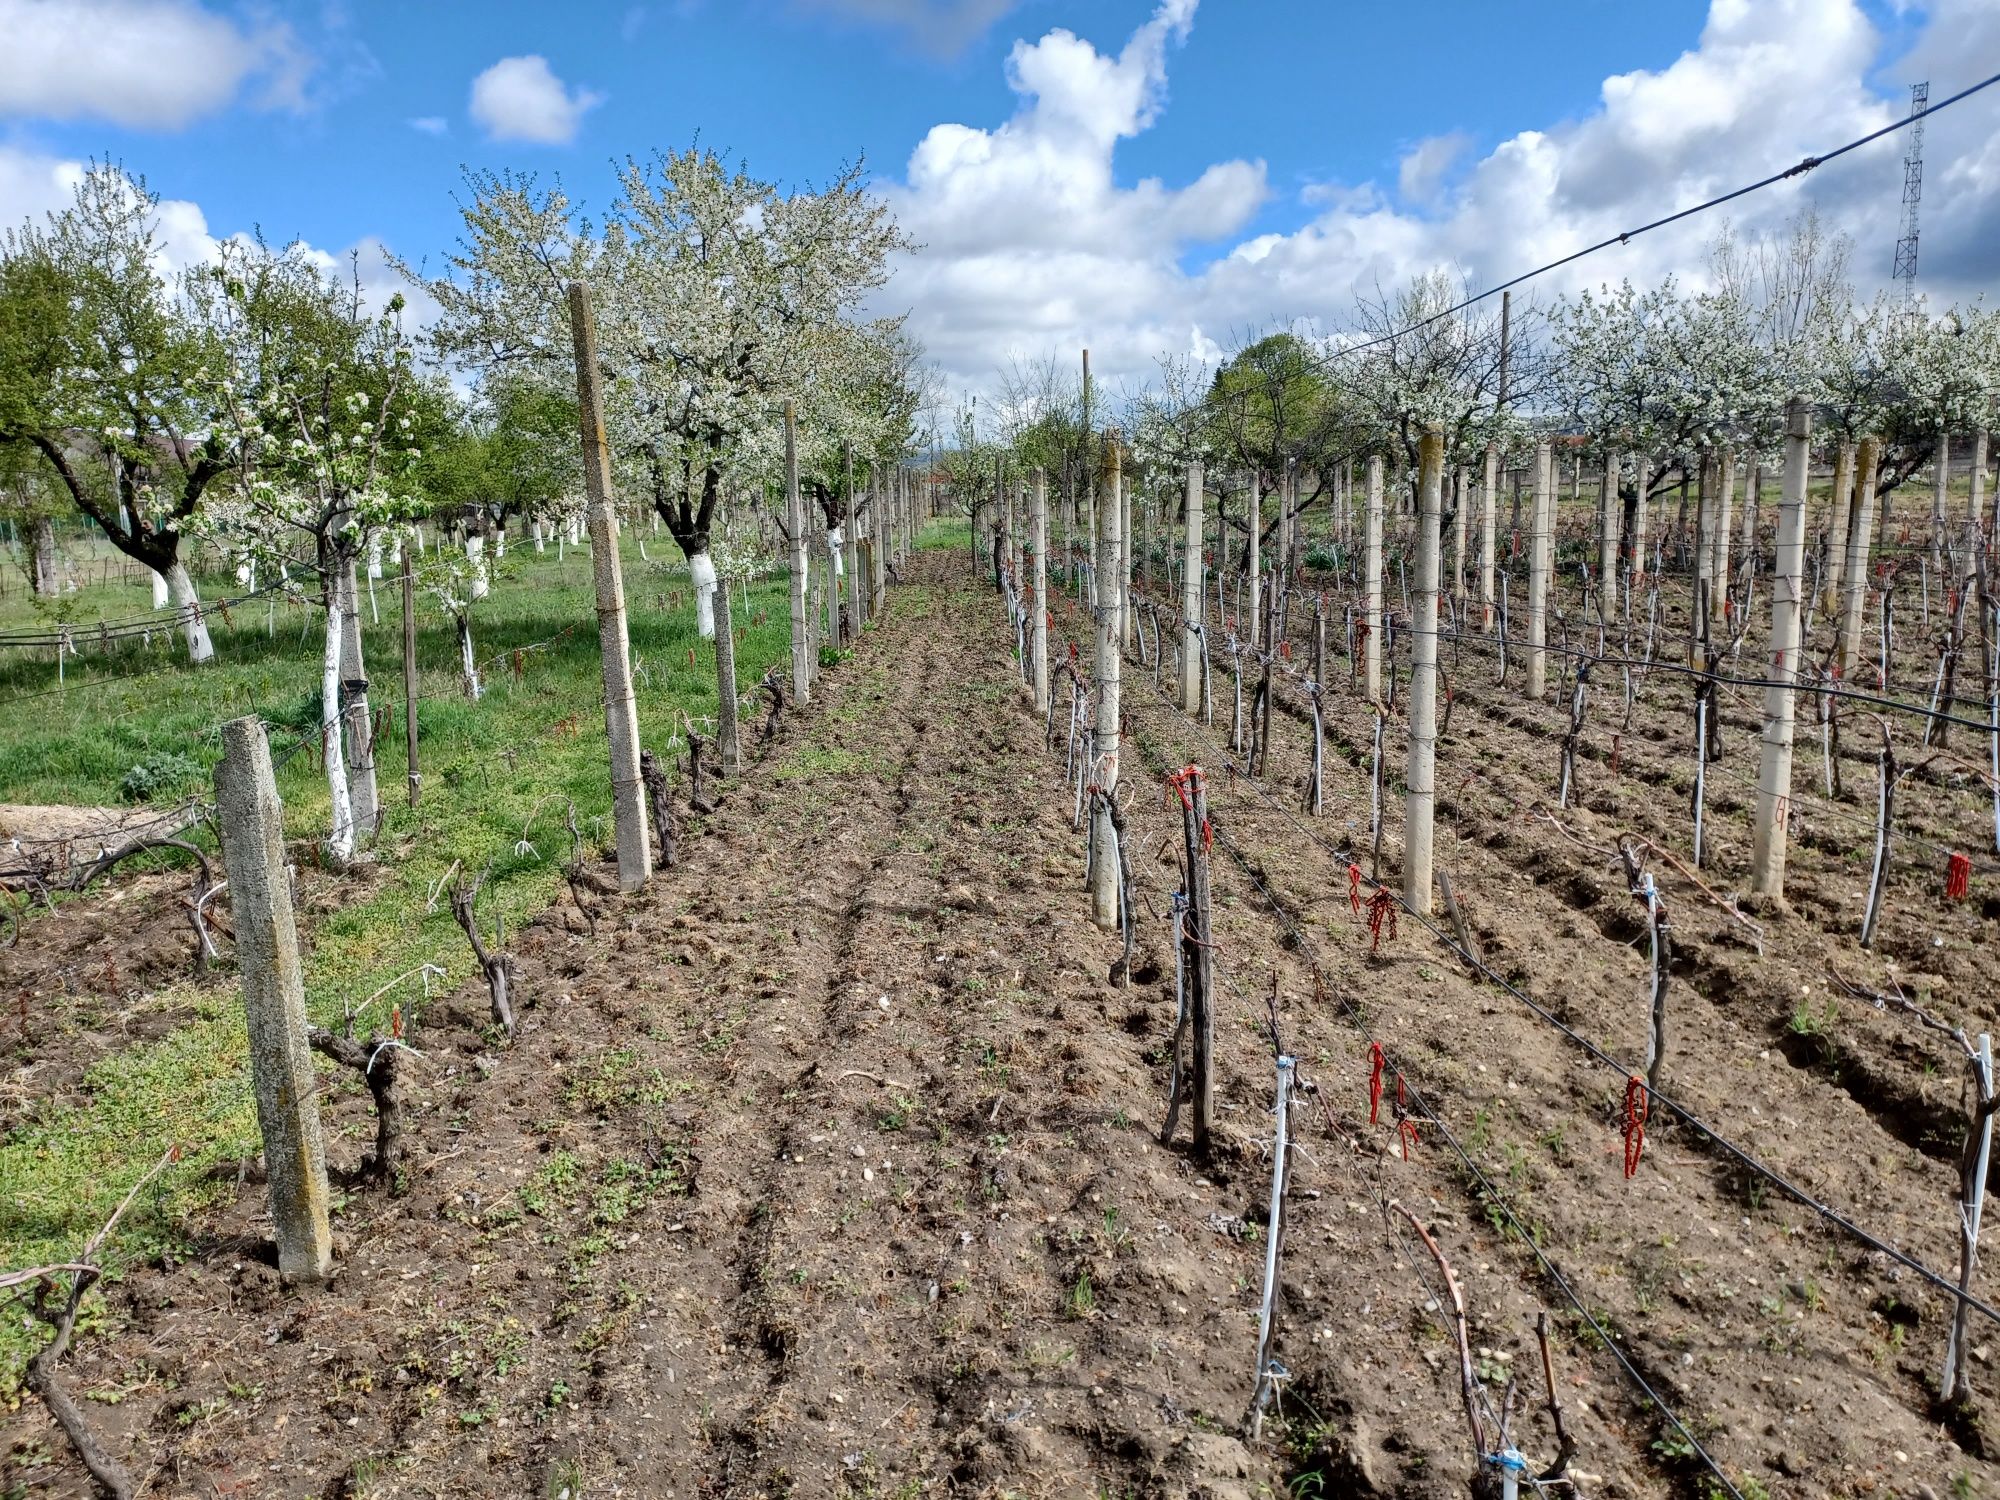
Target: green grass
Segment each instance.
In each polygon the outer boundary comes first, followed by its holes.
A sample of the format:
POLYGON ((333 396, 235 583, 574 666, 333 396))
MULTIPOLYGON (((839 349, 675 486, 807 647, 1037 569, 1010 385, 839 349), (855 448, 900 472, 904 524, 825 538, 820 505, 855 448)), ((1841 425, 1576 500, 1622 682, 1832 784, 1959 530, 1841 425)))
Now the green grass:
MULTIPOLYGON (((447 909, 425 913, 425 896, 456 859, 475 873, 491 864, 481 915, 505 914, 510 929, 551 901, 568 848, 563 802, 573 798, 587 840, 608 840, 610 802, 588 553, 574 552, 559 566, 553 546, 542 556, 511 548, 472 626, 488 689, 477 705, 462 697, 450 624, 419 598, 421 806, 408 809, 401 719, 379 749, 377 769, 387 815, 379 841, 382 871, 353 885, 354 898, 312 922, 306 976, 309 1012, 324 1022, 419 962, 443 965, 449 988, 469 976, 471 956, 447 909), (550 643, 526 654, 518 681, 510 668, 512 651, 550 643)), ((148 1257, 173 1247, 207 1193, 206 1168, 257 1149, 240 1004, 232 984, 173 991, 194 1016, 165 1037, 111 1054, 85 1078, 88 1103, 42 1107, 0 1142, 0 1268, 62 1259, 78 1248, 172 1140, 185 1146, 182 1162, 159 1178, 121 1227, 120 1257, 148 1257)), ((265 610, 236 611, 233 626, 213 621, 219 661, 199 670, 173 662, 166 645, 70 660, 58 693, 53 662, 0 659, 0 785, 10 801, 115 805, 126 772, 150 755, 179 751, 210 771, 220 752, 218 725, 251 711, 284 725, 307 726, 317 714, 319 613, 279 604, 268 635, 265 610)), ((623 549, 643 744, 662 750, 684 711, 698 718, 715 709, 713 647, 697 640, 684 567, 669 539, 647 537, 648 564, 629 534, 623 549)), ((736 593, 739 684, 747 686, 789 654, 788 593, 781 578, 754 586, 748 618, 736 593)), ((401 699, 399 597, 394 579, 376 584, 382 620, 364 631, 376 701, 401 699)), ((301 753, 279 769, 288 839, 323 836, 328 804, 323 777, 301 753)), ((18 1318, 0 1323, 0 1401, 8 1396, 27 1348, 18 1318)), ((422 1047, 420 991, 402 992, 422 1047)), ((295 736, 274 728, 274 749, 295 736)))

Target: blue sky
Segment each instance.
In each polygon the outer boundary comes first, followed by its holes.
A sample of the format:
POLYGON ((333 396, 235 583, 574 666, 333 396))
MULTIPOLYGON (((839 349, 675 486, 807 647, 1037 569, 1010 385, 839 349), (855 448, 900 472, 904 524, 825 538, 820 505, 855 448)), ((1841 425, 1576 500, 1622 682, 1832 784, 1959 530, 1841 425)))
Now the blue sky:
MULTIPOLYGON (((1656 208, 1832 144, 1899 112, 1912 71, 1931 72, 1937 93, 2000 69, 2000 0, 1891 5, 1853 0, 1444 0, 1414 5, 1197 0, 663 0, 645 4, 231 4, 226 0, 0 0, 0 157, 0 215, 14 221, 57 200, 65 166, 90 155, 118 157, 181 208, 179 230, 217 236, 252 227, 335 251, 372 239, 417 258, 451 243, 460 164, 556 171, 589 203, 603 204, 612 157, 701 138, 741 155, 758 175, 805 183, 862 153, 926 250, 901 267, 883 305, 907 310, 955 381, 974 384, 1008 360, 1089 340, 1130 373, 1159 351, 1207 353, 1292 316, 1334 323, 1356 288, 1443 264, 1470 278, 1501 274, 1656 208), (929 137, 931 170, 911 166, 929 137), (1107 108, 1107 80, 1129 92, 1107 108)), ((1991 272, 2000 187, 2000 108, 1982 101, 1933 129, 1934 257, 1954 295, 1991 272)), ((1890 146, 1744 216, 1753 231, 1812 201, 1856 235, 1858 276, 1893 225, 1901 147, 1890 146)), ((1606 272, 1649 277, 1698 267, 1698 244, 1685 238, 1606 272)))

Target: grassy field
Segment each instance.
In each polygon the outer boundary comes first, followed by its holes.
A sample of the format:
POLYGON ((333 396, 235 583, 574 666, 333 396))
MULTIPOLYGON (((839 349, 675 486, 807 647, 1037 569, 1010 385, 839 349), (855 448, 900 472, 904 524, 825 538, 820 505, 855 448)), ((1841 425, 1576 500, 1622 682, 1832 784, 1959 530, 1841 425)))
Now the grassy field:
MULTIPOLYGON (((579 549, 558 564, 553 544, 544 555, 511 548, 472 624, 488 692, 478 704, 463 697, 450 622, 419 596, 421 806, 407 808, 401 718, 380 749, 378 772, 386 815, 379 842, 382 872, 356 884, 356 899, 315 921, 306 973, 308 1010, 323 1022, 421 962, 442 965, 452 986, 471 972, 470 953, 446 909, 426 914, 426 894, 457 860, 474 872, 491 866, 481 915, 505 914, 511 927, 552 899, 569 848, 562 815, 572 799, 587 839, 608 839, 609 795, 589 554, 579 549)), ((278 752, 316 722, 321 616, 308 606, 259 604, 215 625, 218 662, 190 669, 173 641, 69 659, 60 690, 52 660, 0 661, 0 797, 15 802, 117 805, 127 772, 147 762, 167 769, 161 799, 206 791, 224 720, 253 711, 267 718, 278 752)), ((224 981, 168 997, 195 1017, 159 1039, 112 1054, 87 1076, 88 1106, 44 1104, 0 1144, 0 1268, 58 1260, 78 1247, 170 1140, 185 1144, 185 1156, 128 1219, 122 1254, 147 1256, 169 1247, 205 1191, 205 1168, 257 1149, 236 987, 224 981)), ((643 744, 663 750, 685 712, 699 719, 715 710, 714 648, 697 638, 685 569, 670 541, 626 535, 624 555, 643 744)), ((746 689, 789 654, 788 594, 783 578, 752 585, 749 613, 735 593, 739 681, 746 689)), ((401 699, 399 593, 394 579, 378 583, 380 622, 367 624, 365 647, 378 702, 401 699)), ((295 754, 279 770, 288 837, 307 840, 324 833, 329 801, 310 754, 295 754)), ((19 1319, 0 1325, 0 1398, 11 1391, 24 1351, 19 1319)), ((104 589, 109 613, 129 615, 149 602, 141 587, 104 589)))

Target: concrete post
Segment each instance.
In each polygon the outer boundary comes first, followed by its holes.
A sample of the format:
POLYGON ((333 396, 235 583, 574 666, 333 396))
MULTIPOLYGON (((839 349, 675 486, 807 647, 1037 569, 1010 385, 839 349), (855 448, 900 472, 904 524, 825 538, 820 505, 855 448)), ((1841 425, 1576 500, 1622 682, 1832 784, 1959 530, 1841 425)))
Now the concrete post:
POLYGON ((1719 493, 1715 514, 1710 572, 1711 584, 1710 615, 1715 624, 1724 624, 1728 612, 1724 607, 1730 596, 1731 542, 1735 481, 1736 455, 1733 449, 1725 448, 1720 455, 1717 477, 1719 493))
POLYGON ((416 659, 416 640, 413 549, 407 544, 398 549, 401 555, 402 663, 405 700, 404 709, 406 744, 406 778, 409 806, 416 809, 420 797, 421 781, 418 739, 418 712, 419 686, 416 659))
POLYGON ((1490 443, 1486 451, 1481 500, 1481 524, 1479 548, 1479 581, 1480 627, 1483 634, 1492 635, 1496 622, 1495 555, 1499 474, 1499 453, 1497 443, 1490 443))
POLYGON ((871 501, 869 509, 869 534, 872 545, 870 554, 871 588, 871 614, 878 615, 887 608, 886 588, 888 560, 887 532, 881 521, 885 501, 884 488, 878 470, 871 464, 870 475, 871 501))
POLYGON ((643 887, 650 877, 652 856, 651 831, 639 769, 639 738, 618 542, 619 530, 612 492, 608 447, 605 433, 596 331, 587 288, 578 280, 569 284, 569 301, 576 360, 581 431, 602 668, 612 796, 620 888, 627 893, 643 887))
POLYGON ((1101 928, 1119 929, 1120 873, 1109 799, 1115 794, 1119 765, 1121 658, 1119 627, 1122 605, 1118 584, 1121 574, 1120 543, 1123 531, 1120 521, 1122 480, 1118 433, 1107 432, 1102 451, 1102 496, 1104 512, 1098 534, 1096 572, 1099 581, 1094 609, 1096 628, 1094 673, 1097 692, 1094 756, 1088 780, 1103 792, 1093 819, 1094 860, 1091 886, 1093 918, 1101 928))
POLYGON ((1946 519, 1946 507, 1950 470, 1950 444, 1947 430, 1940 426, 1934 462, 1932 498, 1931 533, 1929 547, 1932 573, 1942 574, 1942 551, 1946 519))
POLYGON ((1419 916, 1428 916, 1432 902, 1440 551, 1440 515, 1444 442, 1441 429, 1434 427, 1425 432, 1420 443, 1417 542, 1417 573, 1412 600, 1412 671, 1410 693, 1402 897, 1407 907, 1419 916))
POLYGON ((1032 669, 1033 703, 1038 714, 1046 715, 1050 705, 1050 680, 1047 633, 1049 613, 1047 590, 1047 486, 1045 470, 1037 468, 1034 474, 1031 504, 1032 518, 1032 595, 1027 604, 1031 611, 1032 669))
POLYGON ((847 577, 847 633, 850 640, 859 641, 863 623, 862 583, 860 568, 860 510, 855 489, 852 444, 844 442, 842 452, 843 514, 844 518, 843 537, 844 566, 847 577))
POLYGON ((1371 455, 1368 461, 1366 476, 1364 538, 1364 589, 1365 593, 1364 636, 1364 691, 1368 702, 1379 705, 1382 701, 1381 646, 1383 623, 1383 505, 1384 467, 1381 455, 1371 455))
POLYGON ((1783 898, 1787 852, 1787 818, 1791 791, 1795 708, 1793 687, 1800 661, 1805 505, 1809 463, 1810 419, 1806 402, 1795 397, 1788 405, 1783 475, 1772 583, 1771 685, 1767 688, 1753 834, 1751 889, 1756 894, 1777 900, 1783 898))
POLYGON ((1622 511, 1619 496, 1620 462, 1617 450, 1607 450, 1600 496, 1599 523, 1600 530, 1598 591, 1600 624, 1608 628, 1617 607, 1616 556, 1622 511))
POLYGON ((1877 438, 1863 438, 1856 458, 1855 495, 1849 518, 1843 576, 1843 598, 1840 670, 1844 678, 1851 677, 1859 661, 1872 534, 1879 449, 1877 438))
POLYGON ((218 818, 241 974, 258 1122, 263 1141, 281 1277, 290 1282, 323 1281, 332 1269, 328 1188, 313 1066, 307 1041, 302 966, 283 841, 282 806, 276 791, 267 737, 261 719, 247 715, 223 726, 223 758, 216 771, 218 818))
POLYGON ((1988 457, 1988 431, 1983 426, 1974 431, 1968 503, 1968 518, 1974 526, 1983 529, 1985 525, 1984 507, 1985 473, 1988 457))
POLYGON ((1261 501, 1259 477, 1254 469, 1250 472, 1246 497, 1248 600, 1247 640, 1253 651, 1261 644, 1260 631, 1262 608, 1261 547, 1261 501))
MULTIPOLYGON (((788 400, 783 406, 785 461, 785 522, 790 544, 790 607, 793 704, 801 707, 811 701, 811 666, 809 646, 807 608, 808 559, 806 523, 799 486, 795 405, 788 400)), ((851 460, 847 468, 850 528, 857 524, 852 502, 851 460)), ((858 551, 849 555, 850 571, 856 586, 856 606, 858 610, 858 551)))
POLYGON ((1120 641, 1124 649, 1133 649, 1137 635, 1136 612, 1133 589, 1137 508, 1139 504, 1136 485, 1126 486, 1121 483, 1119 492, 1120 540, 1119 590, 1120 610, 1120 641))
POLYGON ((1837 450, 1828 524, 1820 573, 1821 593, 1820 607, 1827 616, 1837 619, 1843 599, 1842 584, 1851 515, 1856 451, 1853 442, 1841 441, 1837 450))
POLYGON ((1190 463, 1186 478, 1182 606, 1181 705, 1189 715, 1199 715, 1202 704, 1202 643, 1199 627, 1204 614, 1203 517, 1204 480, 1202 464, 1190 463))
POLYGON ((1551 518, 1553 507, 1554 472, 1550 441, 1545 438, 1537 443, 1529 543, 1529 596, 1527 621, 1526 698, 1539 701, 1547 694, 1547 656, 1546 650, 1548 601, 1552 556, 1551 518))
POLYGON ((1468 470, 1462 465, 1455 470, 1454 489, 1453 599, 1457 618, 1462 618, 1464 610, 1469 519, 1470 480, 1468 470))

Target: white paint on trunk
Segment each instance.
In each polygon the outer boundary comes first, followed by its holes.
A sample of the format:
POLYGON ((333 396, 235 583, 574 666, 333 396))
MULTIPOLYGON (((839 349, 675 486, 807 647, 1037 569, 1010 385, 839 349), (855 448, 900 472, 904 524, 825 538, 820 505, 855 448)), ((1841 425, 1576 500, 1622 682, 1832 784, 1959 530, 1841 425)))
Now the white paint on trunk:
POLYGON ((845 576, 845 566, 843 553, 844 541, 844 527, 835 525, 828 533, 828 546, 834 575, 837 579, 845 576))
POLYGON ((354 850, 354 827, 340 723, 340 693, 343 623, 339 588, 330 587, 323 658, 321 728, 324 768, 330 799, 330 831, 326 847, 330 862, 338 869, 350 863, 354 850))
POLYGON ((545 548, 545 529, 543 523, 537 518, 531 522, 531 535, 534 547, 537 554, 543 553, 545 548))
POLYGON ((176 561, 168 567, 165 578, 172 605, 178 613, 191 661, 197 663, 210 661, 215 653, 206 624, 201 612, 198 594, 183 563, 176 561))
POLYGON ((148 569, 151 575, 152 601, 152 608, 156 610, 168 607, 170 600, 170 593, 165 576, 157 570, 148 569))
POLYGON ((715 618, 714 599, 717 577, 712 559, 706 551, 694 554, 689 560, 690 575, 695 590, 698 634, 702 639, 712 639, 715 634, 715 618))
POLYGON ((468 697, 477 702, 482 698, 482 687, 478 674, 468 617, 460 616, 455 620, 460 647, 463 684, 468 697))
POLYGON ((383 549, 381 533, 377 532, 369 535, 366 551, 367 577, 371 580, 377 580, 383 578, 383 549))
POLYGON ((488 572, 484 556, 484 537, 475 534, 467 536, 464 545, 465 554, 470 566, 470 579, 468 597, 472 600, 484 599, 489 592, 488 572))

